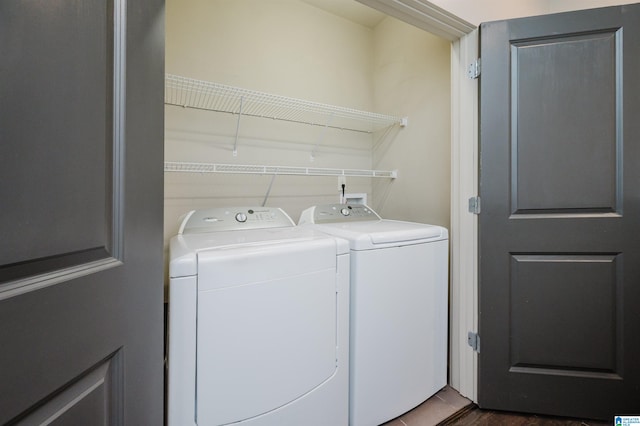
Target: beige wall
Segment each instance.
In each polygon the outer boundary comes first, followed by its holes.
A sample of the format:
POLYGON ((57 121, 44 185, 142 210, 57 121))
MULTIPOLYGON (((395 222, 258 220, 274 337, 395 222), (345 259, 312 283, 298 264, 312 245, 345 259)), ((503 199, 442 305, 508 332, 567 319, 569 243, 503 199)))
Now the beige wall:
POLYGON ((426 32, 391 18, 385 18, 375 29, 374 81, 375 107, 381 110, 403 110, 408 114, 409 125, 399 132, 376 142, 373 161, 375 168, 386 169, 394 167, 399 169, 399 178, 393 181, 374 181, 374 201, 371 205, 384 217, 441 225, 448 228, 450 219, 450 131, 451 124, 450 109, 450 43, 426 32))
MULTIPOLYGON (((165 160, 170 161, 194 161, 198 162, 398 170, 400 177, 394 182, 375 180, 368 178, 347 178, 347 192, 368 194, 370 204, 380 207, 385 217, 448 224, 449 213, 449 44, 388 17, 376 28, 370 28, 296 0, 167 0, 166 27, 166 72, 184 76, 286 96, 362 110, 409 117, 409 126, 404 129, 395 128, 381 141, 379 136, 340 130, 323 131, 317 127, 246 117, 241 118, 237 158, 232 155, 237 116, 170 106, 165 107, 165 160), (322 138, 314 162, 309 154, 322 138)), ((177 232, 178 218, 189 210, 212 206, 261 205, 271 181, 271 176, 165 173, 165 249, 170 238, 177 232)), ((297 221, 301 211, 311 205, 338 201, 338 179, 334 177, 295 177, 277 176, 266 205, 282 207, 297 221)))

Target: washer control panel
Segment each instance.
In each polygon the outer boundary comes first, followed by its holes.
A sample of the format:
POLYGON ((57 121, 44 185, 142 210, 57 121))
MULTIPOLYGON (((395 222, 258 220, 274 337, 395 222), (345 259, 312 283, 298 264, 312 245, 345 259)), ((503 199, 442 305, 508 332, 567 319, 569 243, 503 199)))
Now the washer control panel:
POLYGON ((317 224, 326 223, 362 221, 381 220, 380 216, 367 206, 363 205, 327 204, 329 205, 318 205, 304 211, 301 217, 300 224, 305 223, 315 223, 317 224))
POLYGON ((188 234, 253 229, 258 229, 292 227, 295 225, 291 218, 280 208, 266 207, 231 207, 227 208, 215 208, 192 211, 185 215, 180 226, 179 234, 188 234))

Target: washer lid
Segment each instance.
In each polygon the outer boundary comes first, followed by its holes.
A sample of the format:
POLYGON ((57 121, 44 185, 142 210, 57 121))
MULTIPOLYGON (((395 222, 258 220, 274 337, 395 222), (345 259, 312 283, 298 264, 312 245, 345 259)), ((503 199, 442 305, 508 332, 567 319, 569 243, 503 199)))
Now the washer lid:
POLYGON ((418 244, 449 239, 447 229, 439 226, 409 222, 382 219, 374 221, 361 221, 346 223, 316 224, 314 228, 331 235, 347 239, 352 250, 366 250, 412 244, 418 244))

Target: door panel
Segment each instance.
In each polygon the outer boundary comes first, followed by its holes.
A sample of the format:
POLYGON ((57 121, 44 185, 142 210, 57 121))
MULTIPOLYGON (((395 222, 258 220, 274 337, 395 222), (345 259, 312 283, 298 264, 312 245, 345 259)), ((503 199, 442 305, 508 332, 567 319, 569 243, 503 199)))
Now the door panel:
MULTIPOLYGON (((109 257, 112 252, 113 231, 113 181, 121 177, 113 175, 112 146, 123 142, 120 138, 113 139, 114 77, 122 78, 122 71, 113 76, 114 29, 120 29, 124 23, 114 19, 113 2, 86 2, 69 0, 55 2, 47 7, 37 7, 34 2, 3 2, 0 20, 0 54, 4 59, 3 76, 0 81, 2 97, 2 113, 0 117, 0 139, 10 142, 0 144, 0 155, 3 159, 3 183, 0 196, 11 208, 2 209, 2 221, 9 226, 3 228, 3 242, 8 249, 0 251, 0 283, 31 275, 109 257), (38 167, 25 167, 25 163, 38 164, 38 167)), ((124 97, 118 96, 117 110, 123 109, 124 97)))
POLYGON ((3 238, 0 260, 0 424, 81 424, 162 424, 163 361, 162 194, 164 35, 163 0, 139 0, 128 7, 126 0, 57 0, 51 1, 11 0, 0 2, 0 156, 0 234, 3 238))
POLYGON ((622 30, 538 38, 511 42, 511 130, 513 211, 516 215, 540 212, 553 213, 615 212, 617 205, 616 190, 621 184, 618 173, 618 153, 622 148, 621 133, 618 128, 616 118, 622 109, 621 77, 622 52, 619 48, 622 42, 622 30))
POLYGON ((480 192, 483 207, 479 222, 480 256, 479 331, 483 347, 479 357, 479 405, 486 408, 578 417, 610 419, 614 414, 637 413, 640 409, 640 369, 638 365, 640 318, 636 307, 640 301, 640 199, 636 193, 640 183, 640 127, 638 123, 640 85, 634 77, 640 70, 640 5, 634 5, 489 23, 481 25, 481 45, 480 192))
POLYGON ((74 425, 82 426, 91 425, 105 425, 122 424, 119 409, 122 404, 121 374, 121 353, 119 352, 80 377, 72 384, 62 389, 46 402, 38 407, 19 423, 38 425, 42 424, 63 425, 67 426, 74 425))
POLYGON ((619 280, 617 256, 607 255, 511 255, 511 317, 512 337, 510 350, 513 368, 532 373, 542 370, 557 369, 559 374, 599 375, 603 373, 615 374, 618 369, 616 355, 622 349, 617 334, 619 323, 616 313, 620 311, 619 280), (585 342, 601 342, 585 351, 585 342), (570 366, 573 371, 565 371, 570 366))

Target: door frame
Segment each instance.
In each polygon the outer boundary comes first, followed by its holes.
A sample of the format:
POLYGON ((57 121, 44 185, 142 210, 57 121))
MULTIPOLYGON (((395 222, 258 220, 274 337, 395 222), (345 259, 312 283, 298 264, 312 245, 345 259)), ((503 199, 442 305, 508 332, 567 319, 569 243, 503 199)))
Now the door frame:
POLYGON ((462 395, 477 403, 477 374, 478 356, 467 343, 467 335, 469 331, 477 332, 478 316, 477 308, 478 304, 478 216, 468 212, 468 199, 478 195, 478 80, 469 78, 467 71, 470 65, 478 56, 478 31, 476 26, 425 0, 356 0, 400 20, 451 41, 451 218, 450 241, 450 294, 449 329, 449 384, 462 395))
POLYGON ((477 403, 478 354, 468 344, 468 332, 478 333, 478 215, 469 212, 469 199, 478 196, 479 182, 478 80, 468 76, 469 66, 479 58, 479 33, 477 28, 467 35, 452 43, 451 62, 452 117, 451 140, 451 211, 450 314, 450 385, 464 396, 477 403))

